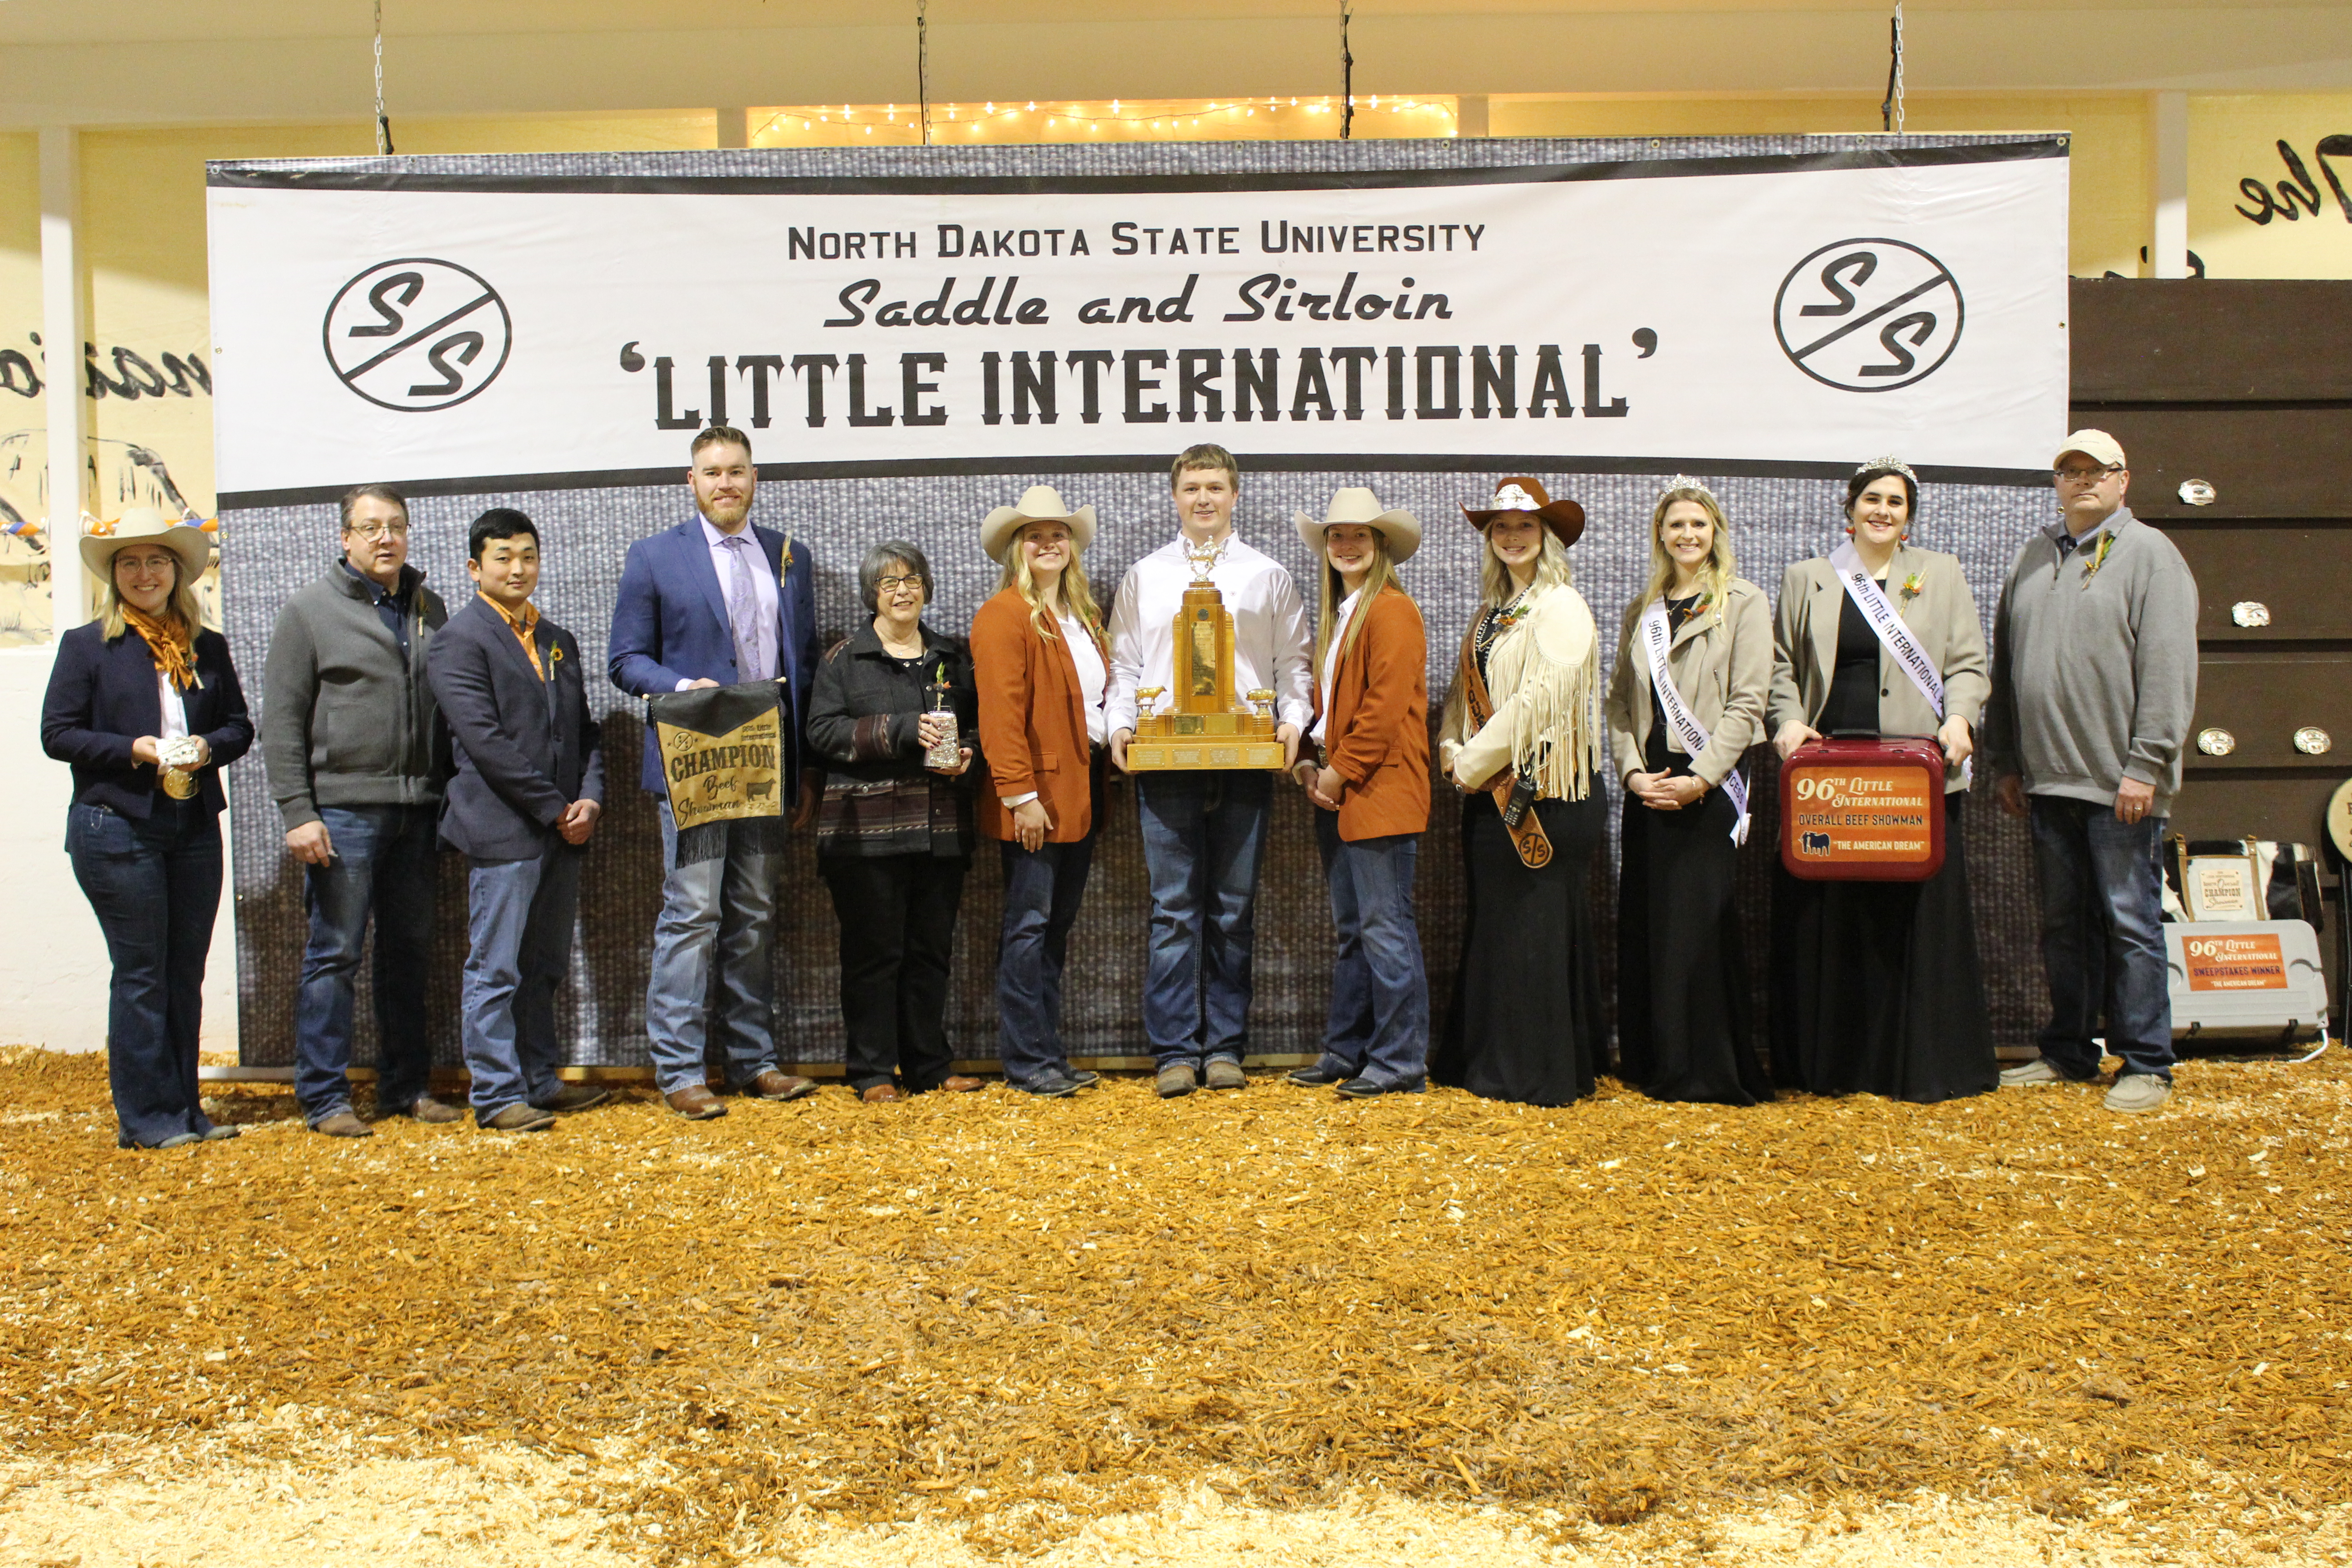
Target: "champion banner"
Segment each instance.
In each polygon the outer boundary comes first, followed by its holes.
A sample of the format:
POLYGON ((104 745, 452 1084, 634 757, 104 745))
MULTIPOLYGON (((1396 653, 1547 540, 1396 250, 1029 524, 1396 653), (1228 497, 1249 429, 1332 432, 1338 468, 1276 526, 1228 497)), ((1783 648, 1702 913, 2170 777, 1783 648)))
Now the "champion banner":
MULTIPOLYGON (((1195 441, 1226 445, 1244 467, 1238 529, 1315 595, 1315 569, 1285 520, 1357 483, 1423 518, 1428 542, 1404 576, 1447 653, 1475 609, 1477 539, 1454 509, 1515 471, 1582 501, 1592 518, 1575 566, 1613 658, 1622 614, 1647 573, 1649 506, 1668 475, 1702 475, 1728 506, 1743 574, 1773 591, 1782 568, 1836 542, 1843 477, 1863 459, 1895 451, 1927 481, 1916 540, 1955 552, 1985 608, 2019 540, 2048 514, 2047 455, 2066 426, 2066 138, 2012 134, 789 150, 321 160, 211 165, 211 277, 226 624, 238 659, 257 672, 278 605, 334 558, 336 496, 357 482, 391 481, 412 495, 413 557, 452 598, 463 591, 466 523, 491 504, 522 507, 544 533, 542 605, 599 663, 625 547, 693 516, 682 473, 694 431, 720 420, 749 431, 762 478, 753 516, 811 549, 823 638, 861 623, 856 567, 873 543, 904 537, 931 557, 934 628, 961 635, 996 581, 975 540, 978 519, 1045 476, 1104 520, 1085 565, 1107 601, 1128 564, 1173 534, 1166 464, 1195 441)), ((564 1003, 574 1060, 643 1061, 642 1008, 661 856, 651 798, 617 787, 587 862, 580 950, 564 1003)), ((1277 789, 1258 907, 1253 1049, 1312 1052, 1327 1001, 1331 943, 1307 806, 1277 789)), ((1081 1053, 1138 1055, 1148 894, 1132 800, 1115 790, 1072 957, 1065 1032, 1081 1053)), ((289 957, 302 944, 301 879, 280 847, 258 762, 236 769, 242 1047, 253 1066, 291 1059, 289 957)), ((789 834, 779 906, 778 1031, 798 1060, 838 1059, 837 927, 806 834, 789 834)), ((1976 810, 1981 929, 2005 1038, 2027 1034, 2035 977, 2021 838, 1976 810)), ((983 856, 967 882, 949 1023, 960 1057, 991 1057, 998 871, 983 856)), ((1420 898, 1439 1017, 1462 915, 1452 791, 1439 792, 1420 898)), ((635 775, 643 706, 601 686, 609 778, 635 775)), ((464 920, 445 910, 435 1035, 455 1061, 454 984, 464 920)), ((1753 851, 1742 903, 1762 954, 1769 859, 1753 851)), ((1613 869, 1595 861, 1603 961, 1613 926, 1613 869)), ((1775 785, 1759 749, 1756 798, 1770 813, 1775 785)))
POLYGON ((719 859, 725 852, 729 822, 742 820, 764 826, 781 824, 781 784, 785 775, 782 750, 782 707, 776 682, 763 681, 734 686, 704 688, 656 695, 648 700, 677 838, 675 859, 682 865, 719 859))

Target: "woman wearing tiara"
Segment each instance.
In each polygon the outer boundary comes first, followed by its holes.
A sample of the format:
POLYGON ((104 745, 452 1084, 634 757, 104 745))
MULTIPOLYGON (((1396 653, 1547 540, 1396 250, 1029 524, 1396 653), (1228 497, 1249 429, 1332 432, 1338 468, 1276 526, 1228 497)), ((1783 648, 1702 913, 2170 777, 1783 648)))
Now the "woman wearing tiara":
POLYGON ((1491 1099, 1559 1106, 1593 1091, 1596 1058, 1604 1042, 1597 958, 1588 894, 1590 859, 1606 835, 1605 803, 1594 777, 1601 767, 1596 628, 1588 605, 1573 586, 1569 550, 1584 529, 1583 509, 1572 500, 1551 500, 1532 478, 1503 479, 1486 509, 1463 510, 1481 532, 1481 608, 1465 635, 1440 731, 1443 769, 1465 794, 1461 827, 1467 899, 1461 959, 1445 1037, 1430 1060, 1430 1079, 1491 1099))
POLYGON ((1916 475, 1897 458, 1867 462, 1848 481, 1846 541, 1829 555, 1790 565, 1780 585, 1769 722, 1782 760, 1804 742, 1844 731, 1937 739, 1946 757, 1947 855, 1938 874, 1922 882, 1810 882, 1775 872, 1769 1023, 1774 1074, 1782 1085, 1822 1094, 1866 1092, 1922 1103, 1991 1090, 1997 1071, 1969 894, 1961 831, 1974 728, 1990 689, 1982 625, 1956 557, 1907 543, 1918 506, 1916 475), (1873 596, 1895 611, 1883 636, 1864 610, 1873 596), (1915 671, 1910 652, 1926 656, 1915 671))
POLYGON ((1773 661, 1771 623, 1762 589, 1738 575, 1727 521, 1717 499, 1700 481, 1678 476, 1658 498, 1652 519, 1651 579, 1624 616, 1606 709, 1615 773, 1624 787, 1619 894, 1618 995, 1619 1077, 1658 1100, 1747 1105, 1773 1098, 1751 1039, 1748 974, 1733 895, 1739 848, 1748 831, 1748 787, 1738 769, 1748 744, 1761 739, 1773 661))

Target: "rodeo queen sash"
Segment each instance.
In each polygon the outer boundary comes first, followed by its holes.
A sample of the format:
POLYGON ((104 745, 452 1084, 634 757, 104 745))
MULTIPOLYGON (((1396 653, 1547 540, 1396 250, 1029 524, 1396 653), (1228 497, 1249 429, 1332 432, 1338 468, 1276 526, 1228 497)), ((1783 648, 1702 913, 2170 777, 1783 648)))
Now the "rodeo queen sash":
POLYGON ((770 850, 782 848, 783 756, 779 687, 772 680, 653 695, 648 702, 677 835, 676 864, 681 866, 718 859, 727 852, 730 823, 740 820, 754 824, 757 833, 772 838, 770 850))
MULTIPOLYGON (((1839 545, 1828 558, 1846 591, 1883 645, 1891 653, 1926 699, 1940 722, 1946 716, 1946 696, 1939 670, 1917 643, 1849 541, 1839 545)), ((1972 763, 1963 764, 1961 774, 1964 785, 1972 778, 1972 763)))
MULTIPOLYGON (((1695 718, 1672 679, 1668 664, 1673 637, 1666 606, 1662 596, 1643 613, 1639 625, 1651 679, 1668 721, 1695 764, 1710 742, 1710 735, 1695 718)), ((1721 784, 1738 816, 1729 836, 1736 845, 1745 845, 1750 826, 1748 787, 1736 759, 1721 784)))
MULTIPOLYGON (((1529 869, 1541 869, 1553 859, 1553 848, 1534 807, 1532 780, 1524 778, 1515 770, 1508 770, 1488 789, 1520 861, 1529 869)), ((1477 637, 1484 617, 1475 619, 1464 637, 1459 661, 1459 676, 1466 696, 1472 733, 1485 727, 1494 715, 1495 707, 1478 664, 1477 637)))

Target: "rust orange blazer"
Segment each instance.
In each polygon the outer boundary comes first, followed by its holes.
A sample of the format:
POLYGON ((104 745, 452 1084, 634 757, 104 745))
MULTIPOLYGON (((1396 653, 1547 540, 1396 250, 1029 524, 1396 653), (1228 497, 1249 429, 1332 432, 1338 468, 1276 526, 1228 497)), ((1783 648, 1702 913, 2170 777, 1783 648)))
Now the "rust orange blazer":
POLYGON ((1066 843, 1084 839, 1091 828, 1090 747, 1082 693, 1074 659, 1063 639, 1047 642, 1036 633, 1027 604, 1010 587, 989 598, 974 617, 969 640, 978 693, 981 749, 992 776, 977 805, 980 833, 999 842, 1014 839, 1013 814, 1002 798, 1037 792, 1050 814, 1047 842, 1066 843))
POLYGON ((1318 692, 1318 708, 1327 704, 1323 737, 1330 766, 1348 782, 1339 814, 1339 837, 1348 841, 1424 832, 1430 814, 1429 741, 1426 680, 1427 648, 1424 626, 1417 605, 1408 595, 1391 584, 1360 613, 1366 616, 1361 631, 1334 672, 1332 689, 1318 692))

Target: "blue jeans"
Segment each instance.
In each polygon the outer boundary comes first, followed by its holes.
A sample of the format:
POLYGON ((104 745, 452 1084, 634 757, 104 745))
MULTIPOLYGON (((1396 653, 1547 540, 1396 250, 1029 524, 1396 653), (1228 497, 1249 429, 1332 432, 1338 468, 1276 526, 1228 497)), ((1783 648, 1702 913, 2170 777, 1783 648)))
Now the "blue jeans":
POLYGON ((305 867, 310 932, 301 967, 296 1005, 297 1098, 311 1126, 351 1107, 347 1072, 352 1061, 357 975, 371 917, 373 922, 373 995, 378 1035, 378 1104, 385 1111, 404 1110, 429 1088, 430 1050, 425 1004, 435 923, 438 809, 428 805, 320 808, 334 855, 327 865, 305 867))
POLYGON ((1069 1075, 1070 1066, 1059 1028, 1067 939, 1081 907, 1100 818, 1097 811, 1096 825, 1081 841, 1045 844, 1033 853, 1013 841, 1000 845, 1005 880, 996 982, 1000 1018, 1000 1053, 1007 1080, 1020 1087, 1069 1075))
POLYGON ((1318 809, 1315 814, 1318 843, 1326 871, 1338 942, 1327 1030, 1320 1066, 1366 1079, 1384 1089, 1424 1087, 1429 1043, 1429 994, 1412 898, 1419 836, 1401 834, 1350 842, 1340 838, 1337 813, 1318 809))
POLYGON ((1151 902, 1142 1017, 1147 1039, 1160 1066, 1185 1063, 1199 1068, 1211 1059, 1240 1060, 1247 1045, 1247 1016, 1253 993, 1254 903, 1265 847, 1265 826, 1272 796, 1273 773, 1255 772, 1150 772, 1137 776, 1141 831, 1151 902))
POLYGON ((76 877, 102 928, 112 967, 108 1020, 109 1077, 121 1147, 149 1147, 184 1132, 205 1133, 212 1125, 201 1109, 197 1073, 203 977, 222 888, 223 858, 216 816, 199 801, 174 802, 159 793, 151 817, 139 822, 100 805, 76 804, 69 807, 66 845, 76 877))
POLYGON ((730 823, 728 848, 719 858, 681 866, 677 862, 677 826, 667 798, 656 800, 663 849, 662 906, 655 930, 646 1014, 650 1052, 659 1089, 666 1094, 707 1082, 709 1034, 714 1016, 724 1043, 726 1084, 737 1089, 777 1063, 773 1029, 773 921, 782 856, 763 850, 748 820, 730 823))
POLYGON ((516 1102, 551 1102, 560 1090, 553 999, 567 973, 583 858, 581 851, 556 840, 538 858, 473 863, 469 881, 469 949, 463 973, 463 1047, 471 1079, 471 1104, 479 1123, 516 1102))
POLYGON ((2053 1004, 2052 1021, 2038 1037, 2042 1055, 2065 1077, 2087 1080, 2100 1069, 2101 1049, 2093 1041, 2104 1016, 2106 1050, 2121 1058, 2124 1075, 2147 1074, 2169 1080, 2174 1061, 2168 961, 2161 923, 2161 844, 2168 819, 2157 816, 2125 825, 2109 806, 2058 796, 2031 796, 2031 820, 2042 913, 2042 951, 2053 1004))

